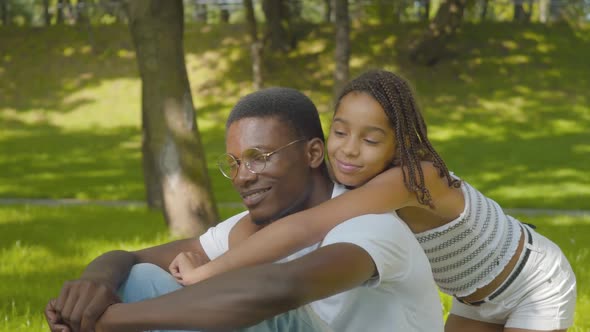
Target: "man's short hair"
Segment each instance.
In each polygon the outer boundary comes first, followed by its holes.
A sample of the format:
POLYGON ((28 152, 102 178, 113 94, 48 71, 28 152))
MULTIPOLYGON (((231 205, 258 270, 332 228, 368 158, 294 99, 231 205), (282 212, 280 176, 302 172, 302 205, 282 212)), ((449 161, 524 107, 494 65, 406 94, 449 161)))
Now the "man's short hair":
POLYGON ((282 87, 273 87, 260 90, 249 94, 240 99, 231 112, 226 123, 226 131, 233 122, 246 118, 257 118, 272 117, 277 118, 285 123, 288 127, 293 129, 296 137, 309 139, 318 137, 324 142, 324 135, 316 106, 307 96, 295 89, 282 87))

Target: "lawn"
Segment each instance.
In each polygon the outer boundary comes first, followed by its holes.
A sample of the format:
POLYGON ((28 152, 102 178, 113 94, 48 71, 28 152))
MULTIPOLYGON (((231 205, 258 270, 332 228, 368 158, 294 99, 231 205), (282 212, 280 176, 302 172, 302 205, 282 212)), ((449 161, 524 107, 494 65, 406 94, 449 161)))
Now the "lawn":
MULTIPOLYGON (((416 67, 407 62, 407 45, 420 33, 421 25, 352 27, 351 75, 376 67, 397 71, 412 81, 429 127, 430 139, 453 171, 508 208, 590 209, 590 94, 590 32, 572 30, 566 26, 520 25, 493 23, 467 26, 451 47, 450 57, 433 68, 416 67)), ((74 198, 92 200, 142 200, 144 196, 140 157, 140 87, 132 44, 125 26, 94 27, 92 45, 85 30, 72 27, 30 28, 0 27, 0 198, 74 198)), ((87 261, 109 248, 139 248, 169 240, 160 214, 140 208, 84 206, 68 207, 41 207, 14 205, 0 207, 0 298, 0 331, 42 331, 43 327, 41 311, 46 299, 56 294, 62 281, 76 277, 87 261)), ((224 204, 239 201, 228 181, 216 171, 213 160, 224 150, 223 122, 232 105, 244 94, 251 91, 249 58, 243 27, 237 25, 213 26, 189 25, 186 29, 186 60, 201 133, 217 201, 224 204)), ((265 70, 266 85, 283 85, 301 89, 316 102, 327 127, 330 118, 333 47, 331 26, 315 26, 302 29, 298 50, 285 54, 267 54, 265 70)), ((590 291, 585 281, 590 277, 588 243, 590 216, 523 216, 561 246, 574 266, 579 281, 576 326, 570 331, 590 331, 590 324, 583 319, 590 314, 590 291)), ((233 212, 222 207, 224 217, 233 212)))
MULTIPOLYGON (((63 282, 79 275, 87 262, 106 250, 117 249, 131 250, 161 243, 169 240, 159 214, 146 211, 142 208, 102 207, 81 206, 73 207, 38 207, 23 206, 0 206, 0 291, 3 300, 0 306, 0 331, 45 331, 42 310, 48 299, 57 295, 63 282)), ((587 281, 590 277, 590 248, 586 245, 590 240, 590 217, 544 216, 529 217, 516 216, 537 225, 539 232, 549 237, 561 246, 574 268, 578 281, 578 296, 575 327, 570 330, 575 332, 590 331, 590 324, 585 318, 590 311, 590 290, 587 281)), ((446 311, 450 306, 450 297, 442 295, 446 311)), ((224 217, 236 212, 225 209, 224 217)))

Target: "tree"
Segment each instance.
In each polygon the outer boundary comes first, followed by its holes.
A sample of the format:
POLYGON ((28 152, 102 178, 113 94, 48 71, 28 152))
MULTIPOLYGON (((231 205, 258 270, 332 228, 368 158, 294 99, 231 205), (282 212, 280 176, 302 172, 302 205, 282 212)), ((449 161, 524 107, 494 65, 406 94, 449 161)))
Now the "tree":
POLYGON ((480 13, 480 20, 482 20, 482 21, 486 19, 489 6, 489 0, 481 0, 481 8, 482 6, 480 13))
POLYGON ((51 17, 49 7, 49 0, 43 0, 43 14, 44 22, 45 26, 49 26, 51 23, 51 17))
POLYGON ((0 14, 2 22, 3 25, 5 26, 9 24, 9 19, 8 4, 8 0, 0 0, 0 14))
POLYGON ((184 58, 183 41, 183 0, 130 0, 128 4, 130 30, 137 55, 139 70, 142 82, 142 119, 143 139, 142 144, 144 177, 149 207, 161 207, 172 234, 177 235, 193 236, 200 233, 217 221, 217 213, 215 209, 202 146, 199 135, 184 58))
POLYGON ((197 0, 193 0, 195 6, 194 13, 194 17, 197 22, 200 22, 207 23, 208 17, 208 11, 207 4, 205 3, 201 3, 197 0))
POLYGON ((336 0, 335 3, 335 53, 334 88, 334 96, 335 98, 348 80, 349 74, 350 42, 349 36, 350 30, 350 23, 348 5, 348 0, 336 0))
POLYGON ((65 8, 64 0, 58 0, 56 4, 56 24, 63 24, 64 20, 64 6, 65 8))
POLYGON ((524 6, 525 0, 513 0, 514 2, 514 9, 513 20, 516 22, 529 22, 531 17, 533 6, 533 0, 528 0, 528 4, 529 10, 528 12, 526 11, 524 6))
POLYGON ((420 19, 423 21, 428 21, 430 12, 431 2, 430 0, 422 0, 421 3, 422 6, 420 7, 423 7, 421 12, 420 19))
POLYGON ((87 0, 78 0, 76 7, 75 23, 79 25, 85 24, 89 24, 88 9, 88 5, 87 0))
POLYGON ((401 22, 403 15, 407 5, 405 0, 396 0, 393 4, 393 20, 396 24, 397 23, 401 22))
POLYGON ((263 0, 262 4, 267 23, 267 34, 270 39, 270 46, 272 50, 288 51, 291 49, 287 29, 285 25, 288 20, 288 8, 283 0, 263 0))
POLYGON ((561 0, 549 0, 549 4, 548 8, 549 14, 549 20, 553 22, 556 22, 564 20, 564 13, 563 6, 561 2, 561 0))
POLYGON ((324 0, 324 20, 327 24, 328 23, 332 22, 332 16, 333 0, 324 0))
POLYGON ((220 21, 223 23, 229 23, 230 18, 230 14, 229 10, 223 5, 221 4, 219 5, 220 13, 220 21))
POLYGON ((444 55, 448 41, 452 38, 462 23, 464 10, 470 0, 443 0, 436 15, 416 45, 410 52, 410 59, 417 63, 425 65, 435 65, 444 55))
POLYGON ((246 12, 246 17, 248 29, 251 41, 251 48, 252 66, 253 80, 254 88, 258 90, 263 87, 262 65, 263 49, 263 43, 260 39, 258 35, 257 22, 254 13, 253 3, 252 0, 244 0, 244 5, 246 12))

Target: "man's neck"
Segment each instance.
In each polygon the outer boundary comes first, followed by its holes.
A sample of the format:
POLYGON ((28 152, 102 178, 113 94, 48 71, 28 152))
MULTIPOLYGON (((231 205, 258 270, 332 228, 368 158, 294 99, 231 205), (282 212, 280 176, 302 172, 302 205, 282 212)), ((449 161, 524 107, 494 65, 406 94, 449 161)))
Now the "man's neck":
POLYGON ((320 204, 330 199, 331 199, 334 187, 334 184, 330 178, 322 174, 316 174, 312 182, 312 190, 307 208, 310 208, 320 204))

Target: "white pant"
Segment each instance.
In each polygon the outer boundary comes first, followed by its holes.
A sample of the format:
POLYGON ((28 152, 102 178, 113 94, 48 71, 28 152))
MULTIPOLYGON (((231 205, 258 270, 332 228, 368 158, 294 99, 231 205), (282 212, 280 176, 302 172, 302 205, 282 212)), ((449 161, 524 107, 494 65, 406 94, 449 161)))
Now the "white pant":
POLYGON ((531 229, 532 245, 526 244, 526 248, 531 250, 530 255, 523 269, 510 285, 499 295, 492 300, 487 301, 479 306, 470 306, 453 299, 453 303, 451 313, 462 317, 485 322, 501 324, 508 328, 516 328, 536 330, 546 330, 565 329, 573 325, 576 299, 576 278, 569 263, 558 246, 543 236, 531 229))

